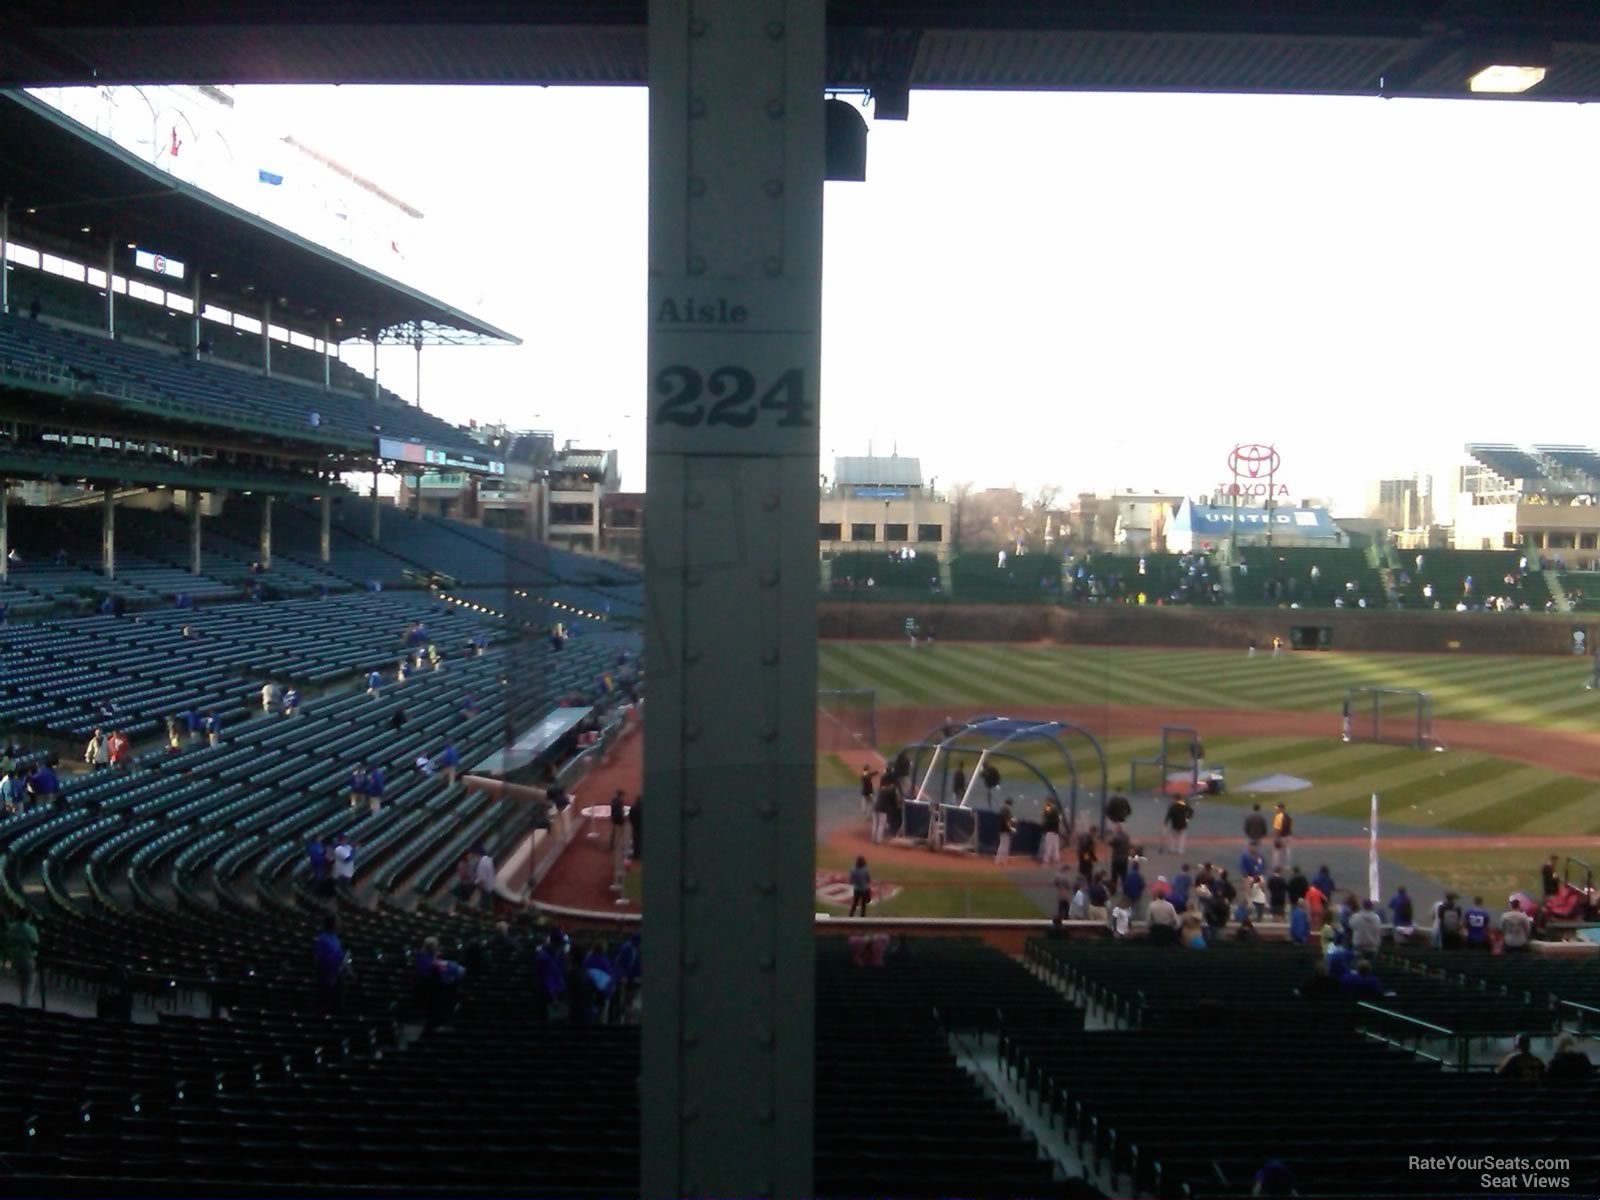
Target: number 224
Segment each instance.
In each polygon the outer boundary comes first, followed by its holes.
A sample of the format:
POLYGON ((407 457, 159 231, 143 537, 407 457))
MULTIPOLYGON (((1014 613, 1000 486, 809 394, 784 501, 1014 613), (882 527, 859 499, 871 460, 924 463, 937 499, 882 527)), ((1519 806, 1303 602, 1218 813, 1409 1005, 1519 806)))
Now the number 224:
POLYGON ((787 370, 756 400, 757 381, 751 372, 742 367, 726 366, 715 369, 705 379, 696 368, 673 365, 659 370, 653 388, 662 399, 653 422, 687 427, 724 425, 735 428, 748 428, 755 424, 761 411, 775 411, 782 414, 776 423, 779 427, 808 427, 812 424, 810 406, 805 397, 804 374, 800 367, 787 370), (702 396, 707 393, 714 401, 708 405, 701 403, 702 396))

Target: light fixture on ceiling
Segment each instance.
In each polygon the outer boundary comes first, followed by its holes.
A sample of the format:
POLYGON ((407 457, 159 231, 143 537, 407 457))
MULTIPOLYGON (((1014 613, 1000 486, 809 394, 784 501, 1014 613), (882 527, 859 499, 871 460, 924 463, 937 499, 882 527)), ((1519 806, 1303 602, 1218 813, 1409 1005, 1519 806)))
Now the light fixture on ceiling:
POLYGON ((1545 66, 1500 64, 1490 64, 1478 70, 1469 77, 1468 84, 1470 92, 1488 94, 1520 94, 1533 88, 1545 79, 1547 71, 1545 66))
POLYGON ((125 244, 127 249, 136 249, 136 243, 130 242, 125 244))
POLYGON ((86 225, 80 228, 80 233, 87 234, 91 232, 91 227, 86 225))

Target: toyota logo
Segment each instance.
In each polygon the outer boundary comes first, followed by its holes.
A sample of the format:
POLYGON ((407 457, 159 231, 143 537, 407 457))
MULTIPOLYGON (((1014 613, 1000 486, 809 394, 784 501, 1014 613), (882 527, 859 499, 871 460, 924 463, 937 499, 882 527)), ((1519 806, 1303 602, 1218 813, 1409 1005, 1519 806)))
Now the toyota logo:
POLYGON ((1230 469, 1235 475, 1254 479, 1276 474, 1281 462, 1280 456, 1273 446, 1257 443, 1236 445, 1229 453, 1228 460, 1230 469))

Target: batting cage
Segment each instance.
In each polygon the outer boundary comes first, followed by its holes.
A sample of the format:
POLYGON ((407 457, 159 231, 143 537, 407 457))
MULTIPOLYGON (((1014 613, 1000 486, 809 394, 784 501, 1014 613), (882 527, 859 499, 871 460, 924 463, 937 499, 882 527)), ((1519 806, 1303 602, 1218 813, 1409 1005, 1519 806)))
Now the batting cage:
POLYGON ((1136 758, 1130 761, 1128 792, 1130 796, 1189 795, 1200 791, 1219 792, 1224 791, 1225 768, 1205 760, 1203 743, 1198 731, 1192 727, 1162 726, 1159 749, 1154 757, 1136 758))
POLYGON ((1062 815, 1064 829, 1070 830, 1082 803, 1097 820, 1107 794, 1107 761, 1097 739, 1084 728, 1065 722, 983 716, 936 727, 895 757, 908 765, 909 786, 900 836, 926 842, 930 847, 992 852, 998 839, 999 811, 1006 800, 1012 801, 1016 822, 1011 852, 1023 857, 1037 852, 1042 835, 1040 822, 1046 802, 1053 802, 1062 815), (1086 774, 1080 788, 1080 763, 1070 745, 1081 740, 1091 754, 1081 764, 1086 774))
POLYGON ((819 753, 847 753, 874 752, 877 742, 875 691, 868 689, 832 689, 817 691, 817 748, 819 753))
POLYGON ((1431 729, 1431 694, 1421 690, 1372 687, 1347 689, 1342 710, 1342 733, 1346 742, 1376 742, 1426 748, 1433 744, 1431 729))

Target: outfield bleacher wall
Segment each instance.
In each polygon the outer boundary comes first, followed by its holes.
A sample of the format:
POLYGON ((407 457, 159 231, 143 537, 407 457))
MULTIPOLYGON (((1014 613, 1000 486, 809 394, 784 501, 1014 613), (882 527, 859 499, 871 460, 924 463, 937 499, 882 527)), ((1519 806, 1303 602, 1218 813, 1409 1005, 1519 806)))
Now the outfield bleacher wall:
POLYGON ((819 603, 818 628, 822 639, 903 639, 905 619, 914 618, 922 628, 932 628, 938 641, 1046 641, 1098 645, 1168 645, 1176 647, 1243 648, 1252 637, 1264 648, 1276 636, 1288 639, 1291 626, 1330 626, 1335 650, 1533 654, 1570 654, 1574 630, 1585 630, 1590 646, 1600 634, 1600 618, 1535 614, 1364 612, 1334 610, 1234 609, 1114 605, 1079 607, 1000 605, 846 603, 822 599, 819 603))

